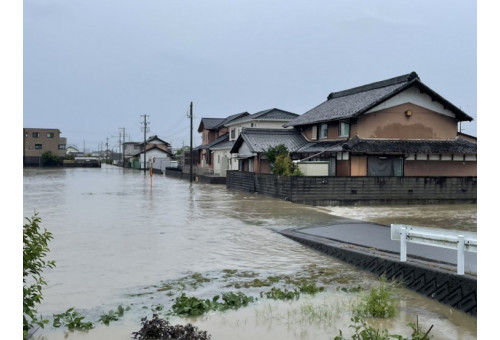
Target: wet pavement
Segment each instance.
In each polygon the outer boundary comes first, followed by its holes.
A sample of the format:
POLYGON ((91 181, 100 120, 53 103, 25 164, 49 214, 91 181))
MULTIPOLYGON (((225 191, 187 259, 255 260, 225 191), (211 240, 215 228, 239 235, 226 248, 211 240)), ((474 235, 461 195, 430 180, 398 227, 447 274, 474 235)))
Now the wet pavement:
MULTIPOLYGON (((391 240, 391 230, 390 226, 355 220, 347 219, 338 221, 335 225, 289 229, 281 233, 285 235, 289 234, 300 238, 310 236, 323 239, 327 242, 329 241, 338 242, 342 245, 348 245, 354 247, 359 251, 365 252, 379 256, 384 256, 393 259, 399 259, 400 249, 400 242, 395 240, 391 240)), ((437 267, 449 271, 454 271, 456 274, 457 255, 457 251, 452 249, 447 249, 424 245, 407 243, 407 261, 426 265, 433 268, 437 267)), ((465 273, 473 276, 477 276, 477 253, 465 252, 465 273)))

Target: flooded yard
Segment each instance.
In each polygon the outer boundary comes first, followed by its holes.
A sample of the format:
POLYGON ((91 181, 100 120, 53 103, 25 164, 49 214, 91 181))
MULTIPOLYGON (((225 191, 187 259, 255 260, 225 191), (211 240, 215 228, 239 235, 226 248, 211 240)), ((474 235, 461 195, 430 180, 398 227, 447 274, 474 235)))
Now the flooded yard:
MULTIPOLYGON (((362 287, 362 292, 379 283, 379 278, 288 239, 274 231, 287 228, 326 225, 337 219, 346 217, 385 224, 398 223, 471 230, 476 229, 476 205, 448 205, 389 207, 315 207, 295 204, 258 195, 226 190, 225 186, 193 183, 157 175, 151 180, 144 172, 103 165, 102 169, 24 169, 24 184, 23 217, 31 217, 36 210, 42 219, 42 226, 54 234, 48 258, 56 261, 56 267, 43 273, 48 285, 43 289, 44 301, 37 310, 52 321, 53 314, 60 314, 72 307, 97 326, 88 332, 71 332, 49 326, 36 332, 35 338, 48 340, 65 339, 130 339, 132 332, 139 330, 141 318, 156 313, 169 318, 172 323, 191 323, 212 335, 212 339, 332 339, 341 331, 348 337, 352 306, 358 302, 361 295, 350 291, 352 287, 362 287), (176 297, 183 294, 209 300, 224 292, 238 291, 255 298, 248 306, 237 310, 213 311, 196 318, 181 318, 169 314, 176 297), (312 295, 301 295, 298 300, 280 302, 261 296, 273 287, 255 282, 268 282, 272 278, 273 286, 286 287, 290 279, 305 278, 325 287, 325 291, 312 295), (127 308, 122 318, 107 325, 97 322, 100 316, 119 306, 127 308), (323 312, 320 318, 310 311, 323 312)), ((388 328, 393 333, 409 335, 408 323, 418 320, 423 325, 433 325, 433 339, 476 339, 476 319, 402 288, 397 288, 398 310, 396 317, 386 320, 369 320, 376 327, 388 328)))

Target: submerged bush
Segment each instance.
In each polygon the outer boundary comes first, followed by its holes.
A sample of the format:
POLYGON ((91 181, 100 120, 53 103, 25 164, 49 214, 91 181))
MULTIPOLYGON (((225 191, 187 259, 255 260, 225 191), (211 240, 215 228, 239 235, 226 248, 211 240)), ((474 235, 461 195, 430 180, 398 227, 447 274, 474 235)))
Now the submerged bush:
POLYGON ((207 340, 212 338, 206 331, 199 331, 198 328, 190 324, 184 325, 172 325, 166 320, 160 319, 157 314, 153 314, 152 320, 148 320, 147 317, 141 319, 142 328, 137 332, 132 333, 134 339, 143 340, 161 340, 166 339, 189 340, 207 340))

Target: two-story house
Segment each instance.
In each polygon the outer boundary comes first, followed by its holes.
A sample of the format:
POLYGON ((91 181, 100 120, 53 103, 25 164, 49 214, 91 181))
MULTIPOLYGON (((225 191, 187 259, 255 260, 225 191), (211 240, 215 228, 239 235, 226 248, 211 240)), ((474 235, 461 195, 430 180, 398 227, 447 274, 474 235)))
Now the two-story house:
POLYGON ((194 149, 194 156, 199 173, 212 174, 214 173, 213 153, 211 149, 216 146, 227 141, 228 139, 228 129, 226 125, 230 122, 249 115, 248 111, 243 113, 234 114, 224 118, 202 118, 197 131, 202 134, 202 144, 198 146, 194 149))
MULTIPOLYGON (((467 137, 457 131, 461 121, 472 121, 471 117, 423 83, 415 72, 405 75, 338 92, 330 93, 325 101, 302 115, 286 123, 284 127, 294 127, 295 133, 291 138, 296 138, 298 133, 304 139, 305 143, 289 150, 292 157, 306 175, 343 176, 477 176, 477 145, 471 136, 467 137)), ((243 138, 232 149, 233 154, 240 155, 244 149, 253 149, 252 156, 260 157, 264 145, 257 149, 243 138)), ((275 138, 268 148, 284 140, 275 138)), ((263 136, 245 136, 248 140, 264 137, 263 136)), ((261 131, 260 135, 267 135, 267 131, 261 131)))
POLYGON ((58 156, 62 160, 66 155, 66 147, 67 141, 65 137, 61 137, 61 131, 58 129, 36 128, 23 128, 23 166, 37 166, 41 165, 41 157, 43 153, 49 151, 54 155, 58 156))
POLYGON ((270 108, 232 121, 226 124, 229 131, 229 138, 226 143, 214 148, 214 156, 218 161, 221 160, 221 167, 225 167, 229 170, 236 170, 240 169, 241 164, 240 160, 236 154, 231 154, 231 151, 236 141, 240 136, 243 130, 256 129, 260 131, 272 131, 277 129, 282 130, 286 129, 284 124, 298 117, 298 114, 276 108, 270 108))

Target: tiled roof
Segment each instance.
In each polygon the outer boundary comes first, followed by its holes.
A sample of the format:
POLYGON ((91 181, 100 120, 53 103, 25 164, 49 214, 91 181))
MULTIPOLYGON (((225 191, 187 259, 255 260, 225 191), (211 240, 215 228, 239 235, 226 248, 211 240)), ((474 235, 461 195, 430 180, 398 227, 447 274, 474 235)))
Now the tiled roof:
POLYGON ((284 144, 290 152, 294 152, 304 146, 307 142, 300 132, 294 129, 270 129, 248 128, 244 128, 233 147, 230 153, 237 153, 239 148, 244 141, 251 151, 255 153, 263 152, 272 146, 273 147, 282 144, 284 144))
POLYGON ((422 83, 416 73, 412 73, 365 85, 342 91, 330 93, 326 101, 293 120, 283 126, 299 126, 349 118, 354 117, 367 111, 406 89, 414 86, 431 96, 435 100, 440 101, 446 107, 457 115, 457 119, 462 121, 465 120, 472 121, 471 117, 422 83))
POLYGON ((229 140, 229 135, 227 134, 225 134, 217 138, 213 141, 205 145, 198 146, 196 149, 198 150, 201 149, 210 149, 215 146, 216 146, 221 143, 225 142, 229 140))
POLYGON ((302 153, 313 153, 329 151, 330 152, 338 152, 343 151, 342 145, 343 146, 344 145, 346 141, 344 140, 340 140, 338 141, 313 142, 308 143, 298 150, 297 151, 297 152, 302 153))
POLYGON ((198 128, 198 132, 202 132, 203 129, 210 130, 218 130, 226 124, 232 121, 233 120, 246 116, 250 115, 249 114, 248 112, 241 112, 243 113, 234 114, 229 116, 225 118, 202 118, 200 122, 200 124, 198 128))
POLYGON ((264 110, 232 121, 225 124, 226 125, 232 125, 250 121, 254 120, 281 121, 288 121, 293 119, 299 116, 298 114, 275 108, 271 108, 273 109, 264 110))
POLYGON ((441 154, 477 154, 477 144, 458 138, 454 140, 374 140, 360 139, 356 137, 343 144, 343 150, 355 153, 367 153, 380 154, 403 153, 407 154, 412 153, 441 154))
POLYGON ((233 146, 235 142, 236 141, 232 141, 226 140, 228 141, 222 142, 216 145, 211 147, 210 149, 212 150, 216 150, 231 149, 233 146))

